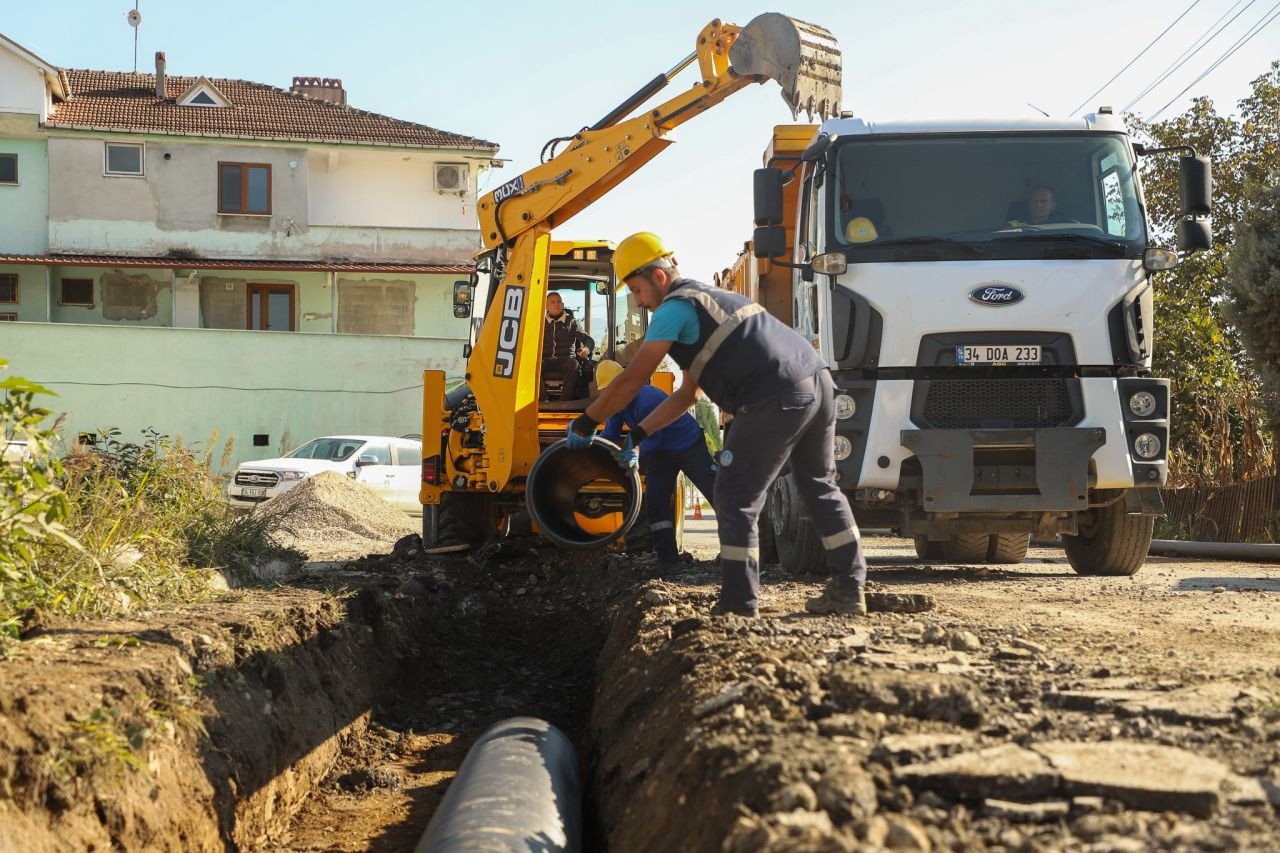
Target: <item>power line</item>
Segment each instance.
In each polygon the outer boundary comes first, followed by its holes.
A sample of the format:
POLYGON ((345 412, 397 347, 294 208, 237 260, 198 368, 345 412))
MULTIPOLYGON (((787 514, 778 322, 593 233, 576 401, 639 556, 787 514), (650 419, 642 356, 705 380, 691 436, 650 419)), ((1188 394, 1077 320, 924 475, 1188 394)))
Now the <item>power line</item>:
POLYGON ((1149 50, 1196 6, 1201 0, 1193 0, 1190 6, 1185 10, 1152 41, 1135 56, 1109 80, 1087 97, 1068 116, 1072 117, 1103 91, 1129 68, 1149 50))
POLYGON ((1162 113, 1205 77, 1233 55, 1280 15, 1280 3, 1277 3, 1243 36, 1193 81, 1177 95, 1152 115, 1149 120, 1153 121, 1162 113))
MULTIPOLYGON (((1164 70, 1120 111, 1128 112, 1142 99, 1180 69, 1187 62, 1211 42, 1254 4, 1257 0, 1251 0, 1224 24, 1216 29, 1207 38, 1203 35, 1169 67, 1164 70)), ((1242 0, 1237 1, 1215 22, 1206 31, 1215 27, 1237 7, 1242 0)))

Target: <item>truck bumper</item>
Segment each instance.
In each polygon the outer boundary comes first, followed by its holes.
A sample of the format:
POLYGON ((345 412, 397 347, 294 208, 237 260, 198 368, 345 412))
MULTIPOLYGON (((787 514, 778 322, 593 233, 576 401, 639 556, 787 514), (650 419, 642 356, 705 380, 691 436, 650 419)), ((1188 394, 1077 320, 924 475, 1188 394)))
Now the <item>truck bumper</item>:
POLYGON ((1076 511, 1087 509, 1090 484, 1089 469, 1092 455, 1106 443, 1106 430, 1095 426, 1033 429, 938 429, 901 431, 901 444, 919 459, 923 475, 922 508, 925 512, 1076 511), (998 461, 987 463, 978 456, 998 460, 1008 452, 1023 452, 1017 465, 998 461))

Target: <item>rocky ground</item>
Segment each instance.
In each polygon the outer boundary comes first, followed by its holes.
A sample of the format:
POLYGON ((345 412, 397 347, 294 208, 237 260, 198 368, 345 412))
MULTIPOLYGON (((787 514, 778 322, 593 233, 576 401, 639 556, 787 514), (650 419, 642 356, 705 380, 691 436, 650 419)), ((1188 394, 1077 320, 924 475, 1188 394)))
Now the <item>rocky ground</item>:
POLYGON ((932 595, 937 607, 921 613, 874 612, 865 619, 806 616, 802 603, 820 584, 767 569, 761 619, 708 616, 718 583, 710 518, 690 531, 696 562, 677 575, 657 578, 648 558, 560 553, 530 540, 466 555, 425 557, 408 538, 391 554, 322 565, 276 589, 237 590, 222 602, 105 625, 47 626, 6 651, 0 668, 0 840, 23 838, 23 849, 190 849, 411 850, 471 742, 491 723, 520 713, 546 717, 578 742, 586 775, 589 849, 620 851, 940 849, 1040 850, 1275 849, 1280 827, 1280 567, 1156 558, 1134 579, 1077 578, 1056 549, 1036 548, 1022 567, 921 565, 905 540, 868 537, 873 591, 932 595))

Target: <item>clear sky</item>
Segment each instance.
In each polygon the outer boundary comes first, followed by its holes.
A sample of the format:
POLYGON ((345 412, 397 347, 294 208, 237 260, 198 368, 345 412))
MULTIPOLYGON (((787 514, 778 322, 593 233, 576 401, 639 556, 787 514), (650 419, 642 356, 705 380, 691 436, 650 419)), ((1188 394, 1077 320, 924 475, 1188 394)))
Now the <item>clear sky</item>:
MULTIPOLYGON (((759 12, 778 11, 823 25, 835 34, 844 54, 844 109, 870 119, 1030 115, 1034 105, 1054 115, 1067 115, 1192 5, 1192 0, 969 0, 924 0, 707 4, 653 0, 641 3, 497 2, 471 4, 433 0, 320 3, 295 0, 139 0, 138 71, 153 72, 155 50, 166 51, 169 74, 246 79, 288 88, 294 75, 340 77, 354 106, 497 142, 508 164, 488 175, 484 192, 533 165, 545 141, 591 124, 636 89, 692 51, 696 34, 714 16, 743 25, 759 12)), ((791 121, 775 84, 747 89, 677 130, 678 142, 600 202, 559 229, 559 236, 618 239, 635 230, 657 230, 675 246, 684 272, 703 279, 731 263, 751 234, 750 181, 774 125, 791 121)), ((0 32, 59 67, 128 71, 133 67, 134 34, 124 18, 134 0, 0 0, 0 32)), ((1148 117, 1171 99, 1279 4, 1276 0, 1200 0, 1153 48, 1088 105, 1109 104, 1120 110, 1221 18, 1241 13, 1224 31, 1133 108, 1148 117)), ((1227 113, 1280 53, 1280 19, 1262 31, 1162 115, 1176 115, 1194 95, 1208 95, 1227 113)), ((667 89, 668 96, 693 84, 687 72, 667 89)))

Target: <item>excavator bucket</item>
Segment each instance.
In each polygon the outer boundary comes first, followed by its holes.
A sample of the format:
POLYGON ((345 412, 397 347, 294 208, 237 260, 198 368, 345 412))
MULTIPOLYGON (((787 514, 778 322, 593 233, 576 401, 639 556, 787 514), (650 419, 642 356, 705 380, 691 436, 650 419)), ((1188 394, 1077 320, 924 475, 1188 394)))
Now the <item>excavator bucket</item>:
POLYGON ((841 55, 835 37, 825 28, 776 13, 766 13, 753 18, 741 31, 729 52, 730 67, 738 75, 766 77, 780 83, 783 98, 796 118, 802 110, 811 118, 815 114, 824 119, 839 114, 841 97, 841 55))

